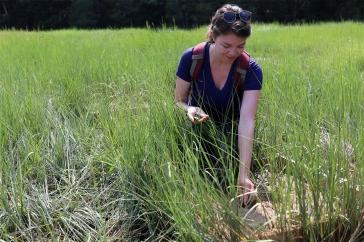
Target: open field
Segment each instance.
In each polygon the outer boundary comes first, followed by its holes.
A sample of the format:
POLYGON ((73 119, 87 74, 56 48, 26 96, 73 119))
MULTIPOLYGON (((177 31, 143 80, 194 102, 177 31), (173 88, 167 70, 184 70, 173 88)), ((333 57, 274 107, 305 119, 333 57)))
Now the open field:
POLYGON ((225 161, 227 177, 232 188, 228 195, 223 194, 197 170, 199 161, 195 151, 197 137, 192 136, 191 127, 184 114, 174 107, 173 94, 176 66, 184 49, 204 40, 206 29, 202 28, 189 31, 166 29, 159 30, 137 29, 89 31, 71 30, 39 32, 0 31, 0 239, 19 241, 39 240, 108 241, 168 240, 185 241, 225 241, 271 238, 290 241, 299 238, 303 241, 360 241, 364 236, 364 23, 345 22, 308 25, 283 26, 274 24, 254 26, 252 37, 248 41, 247 50, 262 66, 264 73, 264 84, 258 112, 254 153, 255 166, 253 176, 258 186, 268 191, 269 196, 258 200, 259 204, 268 202, 275 212, 271 220, 252 226, 254 222, 242 219, 243 215, 234 207, 235 193, 231 164, 238 161, 228 155, 225 161))

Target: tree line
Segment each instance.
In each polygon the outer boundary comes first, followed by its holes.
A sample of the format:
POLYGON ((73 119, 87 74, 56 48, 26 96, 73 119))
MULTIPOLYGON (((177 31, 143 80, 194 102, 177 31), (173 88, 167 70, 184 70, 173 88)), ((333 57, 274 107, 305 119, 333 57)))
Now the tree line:
MULTIPOLYGON (((102 28, 109 27, 113 28, 126 27, 143 27, 147 25, 157 27, 162 25, 188 28, 208 23, 212 14, 227 1, 215 0, 102 0, 0 0, 0 28, 45 29, 53 29, 74 27, 79 28, 102 28)), ((360 21, 364 20, 364 0, 242 0, 240 1, 229 1, 253 12, 253 21, 291 23, 321 21, 330 21, 351 20, 360 21)))

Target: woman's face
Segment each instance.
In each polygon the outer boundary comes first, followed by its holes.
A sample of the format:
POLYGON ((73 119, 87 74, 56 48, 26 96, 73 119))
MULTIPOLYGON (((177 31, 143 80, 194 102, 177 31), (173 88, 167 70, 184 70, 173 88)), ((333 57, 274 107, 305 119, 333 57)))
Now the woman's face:
POLYGON ((221 35, 220 35, 215 38, 214 37, 215 45, 215 50, 217 55, 225 61, 231 62, 233 61, 243 52, 246 41, 247 38, 241 37, 239 37, 232 33, 221 35))

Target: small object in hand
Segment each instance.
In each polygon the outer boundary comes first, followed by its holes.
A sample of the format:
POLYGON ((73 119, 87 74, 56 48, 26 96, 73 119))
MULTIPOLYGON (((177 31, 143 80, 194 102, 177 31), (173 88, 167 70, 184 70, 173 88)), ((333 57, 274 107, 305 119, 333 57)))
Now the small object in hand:
POLYGON ((194 120, 197 121, 199 121, 202 117, 201 113, 197 112, 196 112, 194 116, 194 120))

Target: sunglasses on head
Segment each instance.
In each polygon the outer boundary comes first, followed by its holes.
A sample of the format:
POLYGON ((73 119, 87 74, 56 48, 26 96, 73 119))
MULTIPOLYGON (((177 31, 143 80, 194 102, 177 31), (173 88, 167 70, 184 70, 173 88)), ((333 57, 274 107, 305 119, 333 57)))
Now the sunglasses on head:
POLYGON ((249 22, 251 19, 251 15, 253 14, 249 11, 243 10, 238 13, 234 12, 225 12, 223 16, 225 22, 226 22, 230 24, 236 21, 237 19, 237 17, 239 17, 241 21, 245 22, 249 22))

